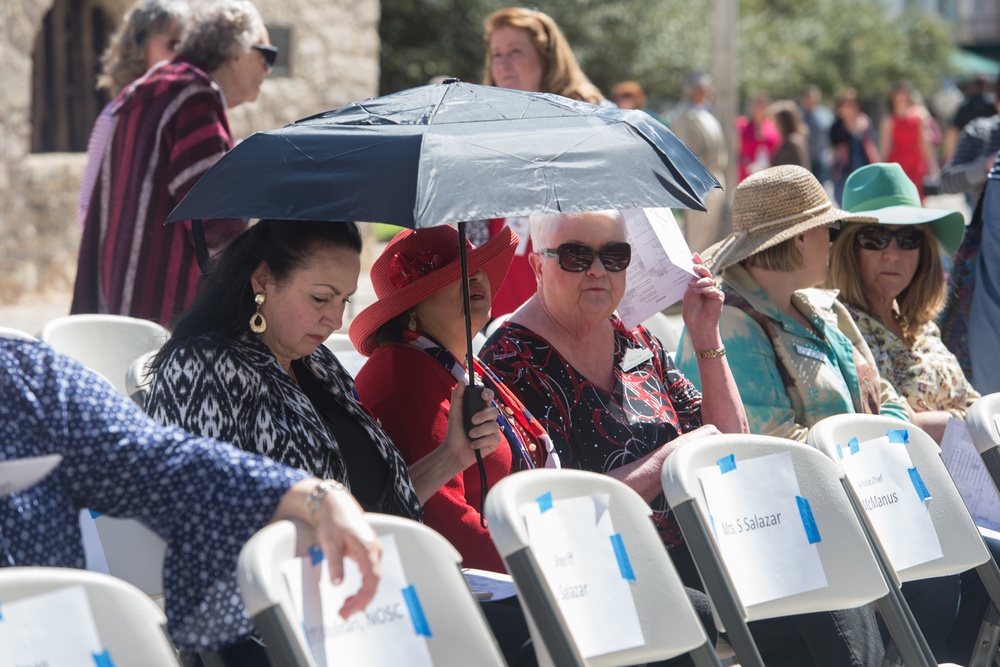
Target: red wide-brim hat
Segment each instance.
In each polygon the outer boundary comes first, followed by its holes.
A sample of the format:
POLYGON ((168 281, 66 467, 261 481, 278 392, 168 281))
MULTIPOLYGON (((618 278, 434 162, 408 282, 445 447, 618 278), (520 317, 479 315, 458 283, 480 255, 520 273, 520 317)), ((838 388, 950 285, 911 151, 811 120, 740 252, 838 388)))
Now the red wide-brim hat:
MULTIPOLYGON (((447 225, 416 230, 404 229, 393 238, 373 264, 370 274, 377 301, 359 313, 350 326, 349 335, 356 349, 364 356, 370 356, 378 346, 377 333, 380 327, 446 286, 460 279, 461 269, 457 229, 447 225)), ((500 232, 479 248, 466 241, 469 276, 482 268, 490 283, 491 299, 498 292, 509 269, 520 238, 508 227, 503 227, 500 232)))

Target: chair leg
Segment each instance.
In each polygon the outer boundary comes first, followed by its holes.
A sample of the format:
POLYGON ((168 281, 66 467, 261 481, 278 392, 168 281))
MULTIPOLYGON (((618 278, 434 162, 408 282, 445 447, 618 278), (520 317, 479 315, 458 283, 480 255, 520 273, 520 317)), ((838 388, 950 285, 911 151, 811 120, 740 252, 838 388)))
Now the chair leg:
POLYGON ((689 653, 693 662, 696 667, 722 667, 719 659, 713 647, 706 642, 689 653))
POLYGON ((989 667, 998 656, 998 642, 1000 642, 1000 614, 994 604, 990 604, 982 623, 968 667, 989 667))

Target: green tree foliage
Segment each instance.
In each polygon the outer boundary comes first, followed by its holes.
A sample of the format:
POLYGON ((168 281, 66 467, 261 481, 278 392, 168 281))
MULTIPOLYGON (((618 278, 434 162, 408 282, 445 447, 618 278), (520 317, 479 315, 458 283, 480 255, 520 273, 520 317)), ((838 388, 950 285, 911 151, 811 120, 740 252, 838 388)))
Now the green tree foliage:
MULTIPOLYGON (((740 57, 739 76, 744 97, 767 91, 773 98, 795 96, 808 84, 816 83, 829 95, 851 86, 864 98, 880 99, 895 80, 906 78, 927 95, 934 90, 946 70, 953 45, 946 25, 914 8, 890 17, 879 3, 868 0, 741 0, 738 33, 740 57)), ((585 72, 607 95, 614 83, 628 78, 640 81, 652 100, 677 99, 684 74, 690 70, 712 71, 712 0, 549 0, 538 7, 552 16, 565 32, 585 72)), ((471 82, 481 81, 483 62, 482 20, 491 12, 509 4, 492 0, 382 0, 382 93, 424 84, 434 75, 452 75, 471 82)))

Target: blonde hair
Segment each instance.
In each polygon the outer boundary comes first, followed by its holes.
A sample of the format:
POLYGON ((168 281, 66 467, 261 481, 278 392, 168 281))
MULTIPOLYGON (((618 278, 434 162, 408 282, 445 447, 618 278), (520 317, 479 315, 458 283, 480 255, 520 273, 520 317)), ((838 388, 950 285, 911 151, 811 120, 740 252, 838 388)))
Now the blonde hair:
POLYGON ((792 272, 805 268, 805 262, 802 255, 795 245, 795 236, 794 236, 773 246, 764 249, 748 257, 740 263, 745 267, 755 267, 767 270, 786 272, 792 272))
MULTIPOLYGON (((924 240, 919 249, 919 262, 912 280, 896 299, 899 311, 912 331, 917 331, 934 319, 943 307, 946 299, 947 288, 937 247, 932 231, 927 225, 919 225, 924 234, 924 240)), ((829 273, 826 286, 840 290, 840 300, 868 313, 872 313, 872 309, 865 295, 865 286, 862 282, 857 255, 861 250, 856 248, 855 237, 867 224, 847 224, 831 248, 829 273)))
POLYGON ((497 86, 492 76, 491 69, 493 58, 489 45, 493 33, 497 28, 510 27, 521 29, 527 32, 542 62, 543 74, 541 85, 542 92, 553 93, 570 98, 595 104, 604 100, 603 96, 582 71, 565 36, 552 18, 538 10, 516 7, 509 7, 490 14, 484 21, 486 47, 484 85, 497 86))
POLYGON ((187 3, 180 0, 141 0, 128 10, 121 24, 112 36, 109 44, 101 58, 102 69, 96 84, 97 89, 107 89, 112 96, 117 96, 119 92, 147 71, 146 48, 152 35, 168 34, 175 25, 182 31, 188 18, 189 10, 187 3))

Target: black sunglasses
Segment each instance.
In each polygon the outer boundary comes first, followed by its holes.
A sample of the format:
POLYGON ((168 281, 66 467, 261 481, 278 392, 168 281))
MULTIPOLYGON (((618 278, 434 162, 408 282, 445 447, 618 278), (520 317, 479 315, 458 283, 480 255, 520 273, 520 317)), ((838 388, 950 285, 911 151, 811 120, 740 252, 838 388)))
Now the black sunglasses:
POLYGON ((893 231, 881 226, 872 225, 865 227, 859 231, 855 237, 856 244, 863 249, 875 251, 886 249, 894 237, 900 250, 914 250, 920 248, 924 238, 924 231, 913 227, 905 226, 893 231))
POLYGON ((555 250, 547 249, 539 252, 544 256, 556 258, 561 269, 570 272, 582 272, 586 270, 593 264, 595 257, 599 258, 605 269, 610 272, 619 272, 624 270, 629 266, 631 259, 631 247, 629 243, 623 242, 614 242, 606 245, 598 251, 582 243, 562 243, 555 250))
POLYGON ((254 50, 258 51, 263 56, 267 70, 271 70, 275 64, 279 50, 278 46, 259 44, 251 47, 254 50))

